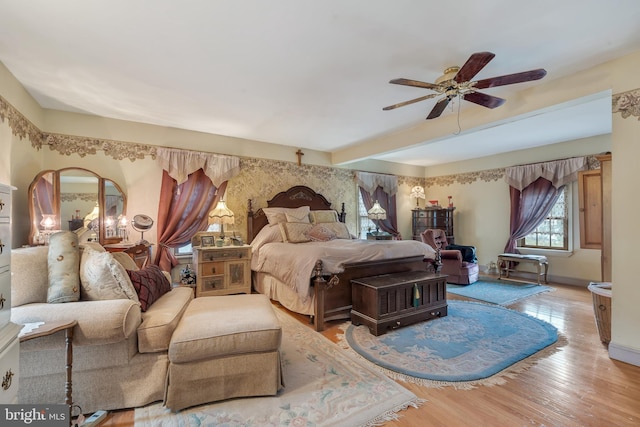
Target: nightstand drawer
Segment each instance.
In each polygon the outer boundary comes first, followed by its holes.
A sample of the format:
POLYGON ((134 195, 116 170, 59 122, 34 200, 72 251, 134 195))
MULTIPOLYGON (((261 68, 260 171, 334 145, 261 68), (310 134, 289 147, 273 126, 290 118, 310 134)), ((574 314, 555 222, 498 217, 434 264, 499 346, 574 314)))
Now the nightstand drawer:
POLYGON ((216 276, 208 276, 202 277, 202 282, 201 280, 202 285, 199 291, 204 293, 212 291, 219 291, 225 289, 225 284, 224 275, 218 275, 216 276))
POLYGON ((213 275, 221 275, 225 273, 225 262, 203 262, 201 265, 201 269, 200 273, 204 276, 213 275))
POLYGON ((241 249, 226 248, 222 250, 204 250, 201 252, 202 260, 203 262, 210 261, 218 260, 235 259, 241 259, 247 257, 247 250, 241 249))

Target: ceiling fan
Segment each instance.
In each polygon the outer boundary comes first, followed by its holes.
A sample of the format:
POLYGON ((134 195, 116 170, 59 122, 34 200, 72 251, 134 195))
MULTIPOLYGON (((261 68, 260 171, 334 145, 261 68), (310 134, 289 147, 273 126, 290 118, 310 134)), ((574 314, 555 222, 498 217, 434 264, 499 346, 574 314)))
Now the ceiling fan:
POLYGON ((432 98, 440 95, 444 95, 433 108, 426 119, 431 119, 439 117, 451 100, 457 97, 488 108, 497 108, 507 100, 480 92, 476 90, 531 81, 543 78, 546 74, 546 70, 538 69, 517 73, 489 78, 477 81, 470 80, 485 67, 496 55, 490 52, 478 52, 471 55, 462 67, 455 66, 444 69, 444 74, 432 83, 423 82, 404 78, 393 79, 388 83, 424 88, 432 90, 438 93, 431 94, 385 107, 382 110, 390 110, 432 98))

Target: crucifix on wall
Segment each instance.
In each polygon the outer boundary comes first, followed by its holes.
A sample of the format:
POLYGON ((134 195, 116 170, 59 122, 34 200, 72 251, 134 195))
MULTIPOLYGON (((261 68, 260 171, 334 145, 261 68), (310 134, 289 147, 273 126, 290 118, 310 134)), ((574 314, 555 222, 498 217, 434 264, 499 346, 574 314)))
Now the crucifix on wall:
POLYGON ((296 154, 298 158, 297 161, 298 166, 301 166, 301 159, 304 154, 300 149, 298 149, 295 154, 296 154))

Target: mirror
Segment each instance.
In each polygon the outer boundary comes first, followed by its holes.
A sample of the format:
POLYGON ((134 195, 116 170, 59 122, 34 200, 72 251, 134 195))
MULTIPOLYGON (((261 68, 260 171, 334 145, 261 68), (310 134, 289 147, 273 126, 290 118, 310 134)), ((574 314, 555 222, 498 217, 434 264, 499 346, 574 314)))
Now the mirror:
POLYGON ((154 222, 152 218, 146 215, 142 214, 138 214, 133 217, 131 224, 133 229, 140 232, 141 236, 140 241, 137 242, 138 245, 143 244, 148 244, 149 242, 144 239, 144 232, 150 230, 152 227, 154 222))
POLYGON ((118 232, 118 222, 126 214, 126 196, 119 186, 111 180, 101 177, 93 172, 82 168, 67 168, 56 171, 50 170, 39 173, 29 187, 31 227, 29 242, 36 245, 46 243, 50 234, 55 231, 66 230, 82 232, 83 240, 96 240, 102 244, 117 243, 122 239, 118 232))

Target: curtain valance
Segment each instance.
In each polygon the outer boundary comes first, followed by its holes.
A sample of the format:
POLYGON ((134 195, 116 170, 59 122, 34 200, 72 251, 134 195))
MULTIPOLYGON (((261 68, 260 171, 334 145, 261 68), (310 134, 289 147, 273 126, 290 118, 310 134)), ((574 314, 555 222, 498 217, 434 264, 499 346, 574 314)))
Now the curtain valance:
POLYGON ((188 175, 200 169, 202 169, 211 182, 217 187, 240 172, 240 163, 238 157, 168 148, 157 148, 157 162, 179 185, 186 182, 188 175))
POLYGON ((397 176, 363 172, 356 172, 355 176, 357 184, 365 189, 372 197, 377 187, 381 187, 385 193, 391 196, 396 194, 398 189, 398 181, 397 176))
POLYGON ((577 179, 578 172, 585 169, 587 163, 585 157, 578 157, 568 159, 539 163, 510 167, 506 168, 505 173, 505 181, 511 186, 521 191, 539 178, 544 178, 551 182, 554 187, 558 188, 577 179))

